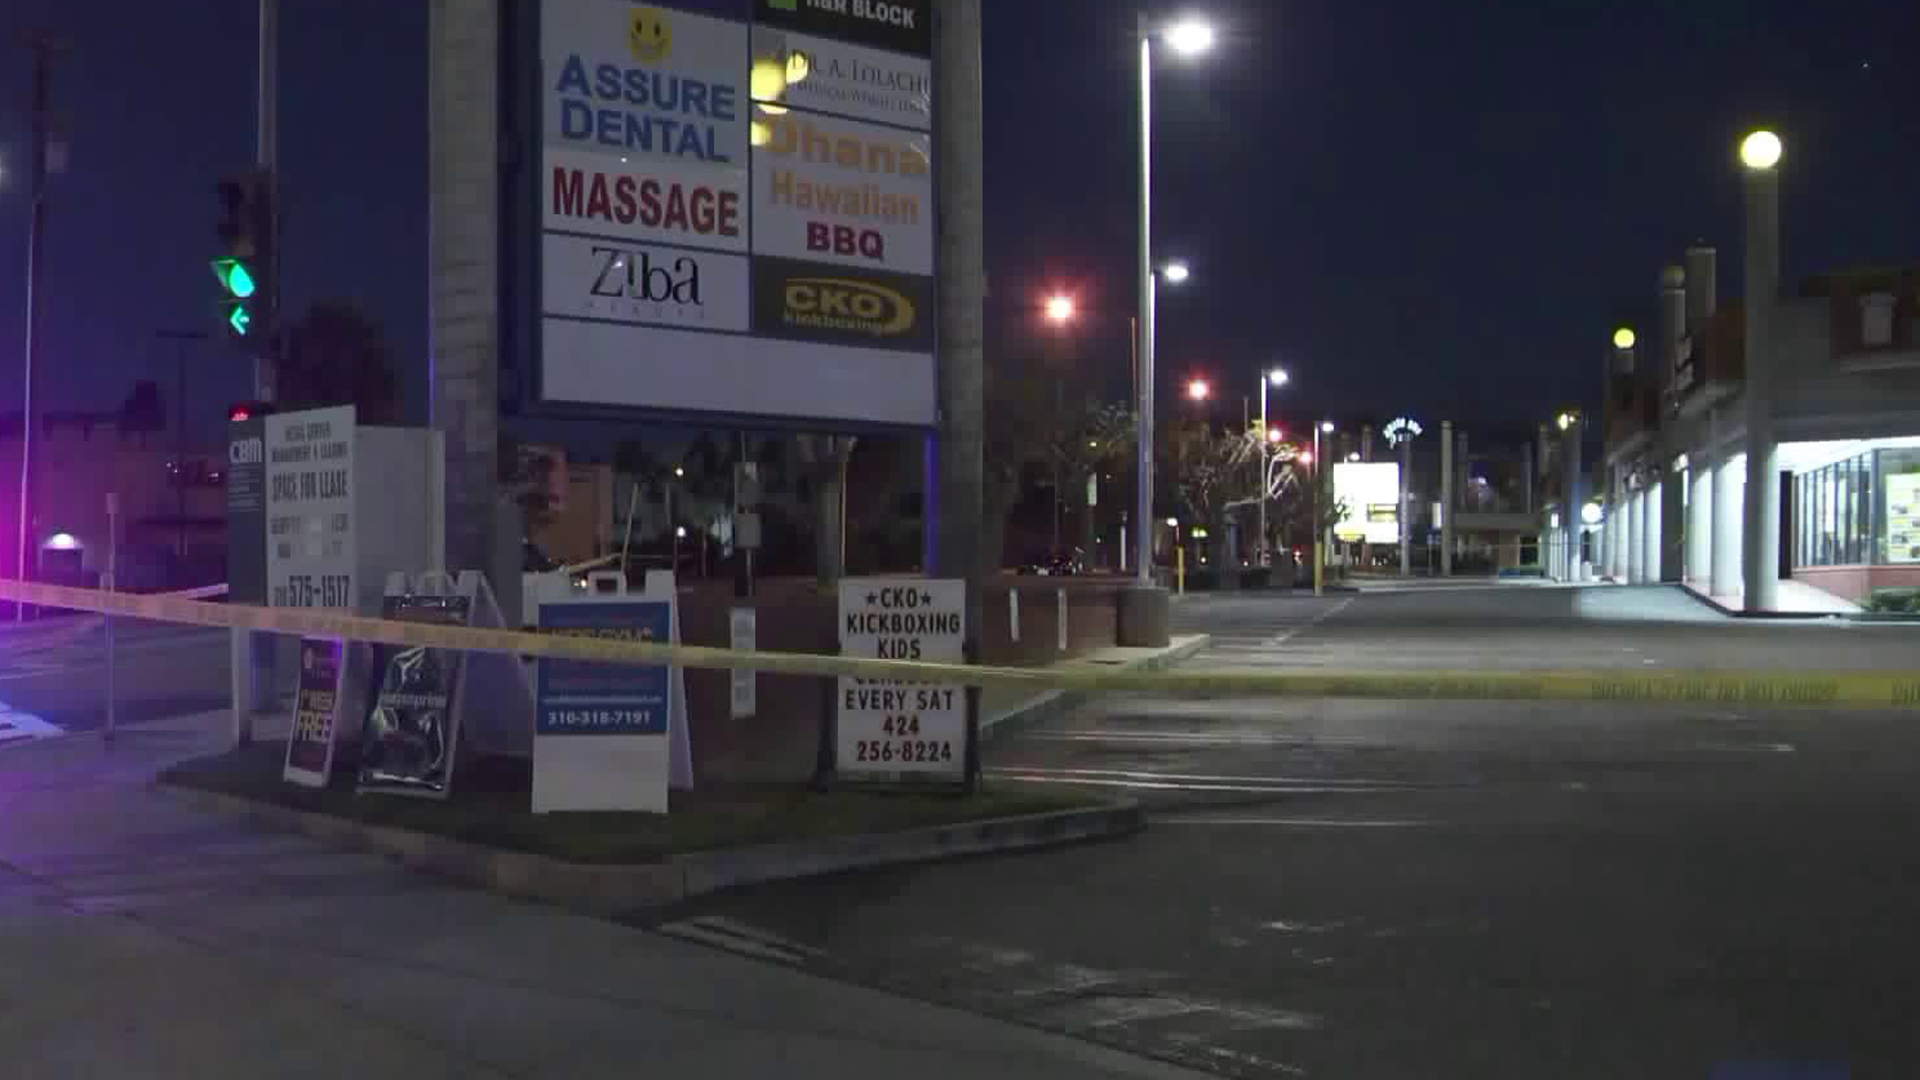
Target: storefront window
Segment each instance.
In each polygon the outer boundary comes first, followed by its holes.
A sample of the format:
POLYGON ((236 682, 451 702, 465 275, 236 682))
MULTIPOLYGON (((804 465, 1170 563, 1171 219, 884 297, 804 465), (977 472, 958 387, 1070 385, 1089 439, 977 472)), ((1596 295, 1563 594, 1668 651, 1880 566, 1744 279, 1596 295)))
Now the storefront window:
POLYGON ((1877 532, 1877 562, 1885 564, 1920 564, 1920 449, 1880 450, 1877 465, 1880 519, 1877 532))
POLYGON ((1868 453, 1795 476, 1793 487, 1793 531, 1794 565, 1804 567, 1843 566, 1892 561, 1920 563, 1920 450, 1868 453), (1889 535, 1883 522, 1903 522, 1889 535), (1887 492, 1884 508, 1875 492, 1887 492))

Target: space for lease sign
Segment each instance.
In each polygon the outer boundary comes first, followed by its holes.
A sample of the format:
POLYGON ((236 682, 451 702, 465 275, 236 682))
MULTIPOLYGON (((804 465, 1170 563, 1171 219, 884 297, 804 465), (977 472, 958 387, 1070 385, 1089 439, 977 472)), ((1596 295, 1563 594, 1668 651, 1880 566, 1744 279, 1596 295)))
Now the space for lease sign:
MULTIPOLYGON (((960 780, 965 771, 966 693, 960 686, 840 677, 837 684, 836 772, 853 778, 895 775, 960 780)), ((926 580, 896 579, 843 579, 838 599, 841 654, 848 656, 953 663, 964 663, 964 582, 956 579, 926 580)))
POLYGON ((355 606, 354 572, 356 561, 353 480, 356 415, 353 405, 271 415, 264 422, 264 444, 267 530, 267 601, 271 607, 349 609, 355 606))

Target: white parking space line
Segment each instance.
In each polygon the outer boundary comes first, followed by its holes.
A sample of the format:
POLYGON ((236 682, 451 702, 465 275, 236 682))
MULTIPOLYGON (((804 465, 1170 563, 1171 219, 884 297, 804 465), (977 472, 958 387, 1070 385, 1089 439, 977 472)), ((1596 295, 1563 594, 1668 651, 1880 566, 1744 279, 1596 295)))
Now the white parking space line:
POLYGON ((1005 782, 1107 787, 1135 790, 1179 791, 1203 793, 1277 794, 1373 793, 1417 788, 1421 785, 1372 780, 1355 781, 1302 777, 1209 777, 1186 774, 1008 767, 985 770, 988 777, 1005 782))
POLYGON ((1127 743, 1170 746, 1304 746, 1327 745, 1356 746, 1381 745, 1385 740, 1367 736, 1303 733, 1207 732, 1082 730, 1078 731, 1034 731, 1021 734, 1021 742, 1108 743, 1127 743))
POLYGON ((1331 828, 1403 828, 1430 827, 1438 823, 1421 819, 1346 819, 1279 817, 1251 818, 1219 817, 1198 818, 1178 817, 1154 817, 1154 826, 1168 825, 1218 827, 1249 826, 1310 829, 1331 828))
POLYGON ((65 734, 63 729, 34 715, 13 711, 4 702, 0 702, 0 747, 12 746, 36 740, 55 737, 65 734))
POLYGON ((1284 632, 1272 639, 1272 644, 1279 645, 1337 615, 1353 603, 1358 597, 1352 596, 1317 614, 1302 624, 1284 632))

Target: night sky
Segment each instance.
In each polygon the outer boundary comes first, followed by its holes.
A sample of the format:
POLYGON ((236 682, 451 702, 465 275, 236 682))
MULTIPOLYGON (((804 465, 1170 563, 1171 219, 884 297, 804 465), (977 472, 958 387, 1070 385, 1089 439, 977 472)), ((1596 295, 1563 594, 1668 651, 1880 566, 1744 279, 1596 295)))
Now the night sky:
MULTIPOLYGON (((1156 251, 1189 259, 1195 278, 1160 304, 1163 397, 1188 373, 1214 377, 1234 414, 1261 366, 1281 362, 1294 373, 1287 403, 1302 410, 1528 424, 1571 402, 1596 402, 1607 333, 1620 318, 1646 318, 1658 268, 1698 237, 1720 247, 1722 295, 1739 290, 1737 136, 1756 122, 1777 126, 1786 141, 1784 224, 1788 278, 1842 266, 1910 262, 1920 255, 1919 6, 1908 0, 1703 0, 1697 3, 1465 0, 1216 0, 1205 7, 1226 31, 1220 48, 1196 63, 1166 57, 1156 73, 1156 251)), ((56 68, 54 98, 72 149, 50 198, 42 403, 49 408, 113 408, 139 376, 172 382, 173 356, 153 336, 162 327, 213 330, 213 179, 252 157, 255 6, 251 1, 12 0, 7 28, 36 24, 69 36, 75 48, 56 68)), ((1124 393, 1135 237, 1135 6, 1110 0, 986 0, 989 309, 997 348, 1023 354, 1039 300, 1054 287, 1074 292, 1088 314, 1076 349, 1091 381, 1124 393)), ((322 296, 354 299, 383 324, 400 359, 410 415, 426 419, 424 1, 290 0, 284 4, 282 140, 285 290, 291 312, 322 296)), ((0 409, 18 408, 25 264, 28 64, 17 50, 0 65, 0 409)), ((191 369, 193 425, 212 434, 227 401, 246 396, 246 364, 216 336, 191 369)))

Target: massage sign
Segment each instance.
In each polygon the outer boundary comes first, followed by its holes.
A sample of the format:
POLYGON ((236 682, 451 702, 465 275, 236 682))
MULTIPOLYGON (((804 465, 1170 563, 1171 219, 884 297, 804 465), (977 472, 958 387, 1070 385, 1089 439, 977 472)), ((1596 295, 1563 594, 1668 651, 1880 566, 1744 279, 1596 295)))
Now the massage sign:
POLYGON ((710 413, 925 427, 933 423, 933 224, 935 216, 928 0, 895 3, 758 0, 751 25, 662 6, 591 0, 545 0, 539 7, 537 223, 539 347, 537 398, 545 405, 692 415, 710 413))

